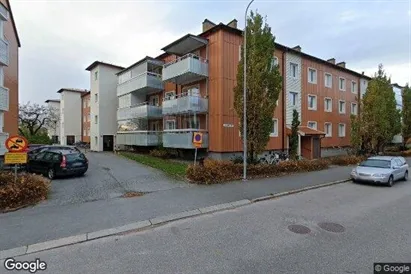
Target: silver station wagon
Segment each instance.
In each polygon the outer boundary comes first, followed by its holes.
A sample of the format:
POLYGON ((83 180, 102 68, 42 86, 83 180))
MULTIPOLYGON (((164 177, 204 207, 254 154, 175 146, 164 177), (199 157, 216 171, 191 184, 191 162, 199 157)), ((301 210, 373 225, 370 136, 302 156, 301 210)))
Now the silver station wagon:
POLYGON ((394 182, 398 180, 408 180, 408 170, 409 166, 406 161, 404 157, 384 156, 375 156, 369 158, 361 163, 355 168, 351 171, 351 179, 355 182, 369 182, 376 183, 385 184, 389 186, 393 186, 394 182))

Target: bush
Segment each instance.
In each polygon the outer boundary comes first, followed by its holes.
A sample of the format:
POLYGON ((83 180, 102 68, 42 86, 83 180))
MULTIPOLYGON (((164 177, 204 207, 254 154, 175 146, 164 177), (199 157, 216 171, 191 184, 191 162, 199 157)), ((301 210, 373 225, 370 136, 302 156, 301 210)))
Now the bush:
POLYGON ((149 153, 150 156, 161 158, 168 158, 169 156, 168 152, 166 150, 154 149, 155 150, 151 150, 149 153))
POLYGON ((31 174, 18 174, 16 184, 14 181, 14 174, 11 172, 0 172, 0 211, 6 211, 34 204, 47 198, 48 193, 50 185, 50 181, 42 176, 31 174))
POLYGON ((324 159, 328 161, 330 165, 337 165, 342 166, 351 165, 355 165, 365 160, 366 158, 366 156, 347 155, 343 155, 345 156, 339 156, 324 158, 324 159))

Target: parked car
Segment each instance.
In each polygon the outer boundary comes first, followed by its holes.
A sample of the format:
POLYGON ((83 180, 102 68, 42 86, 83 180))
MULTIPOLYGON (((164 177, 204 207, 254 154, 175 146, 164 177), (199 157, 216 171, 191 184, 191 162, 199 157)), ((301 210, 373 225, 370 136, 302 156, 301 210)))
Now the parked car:
POLYGON ((73 146, 54 145, 43 145, 41 146, 36 148, 28 151, 28 158, 30 159, 34 156, 41 152, 46 151, 52 151, 73 150, 79 152, 81 152, 77 147, 73 146))
POLYGON ((393 186, 394 182, 400 180, 408 180, 409 170, 408 172, 409 166, 406 161, 404 157, 382 156, 375 156, 369 158, 361 163, 355 168, 351 171, 351 177, 354 182, 359 181, 370 182, 382 184, 385 184, 389 186, 393 186))
POLYGON ((80 176, 84 174, 88 169, 88 160, 84 154, 75 150, 47 150, 39 153, 35 155, 28 161, 27 168, 28 172, 37 173, 42 174, 50 179, 60 176, 70 176, 68 175, 80 176))
POLYGON ((74 142, 74 146, 82 148, 90 148, 90 144, 86 142, 80 141, 75 143, 74 142))

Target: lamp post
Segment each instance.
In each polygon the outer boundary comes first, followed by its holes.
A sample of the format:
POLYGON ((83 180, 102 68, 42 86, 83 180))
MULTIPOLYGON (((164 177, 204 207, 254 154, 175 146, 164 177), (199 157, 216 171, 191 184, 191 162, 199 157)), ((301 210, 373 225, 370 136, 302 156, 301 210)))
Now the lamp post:
POLYGON ((247 101, 246 92, 247 88, 246 87, 246 80, 247 62, 246 58, 247 38, 247 18, 248 10, 250 6, 254 1, 255 0, 251 0, 247 6, 244 17, 245 19, 244 40, 244 50, 243 54, 244 64, 244 71, 243 76, 244 80, 243 87, 243 181, 247 181, 247 129, 246 110, 246 99, 247 101))

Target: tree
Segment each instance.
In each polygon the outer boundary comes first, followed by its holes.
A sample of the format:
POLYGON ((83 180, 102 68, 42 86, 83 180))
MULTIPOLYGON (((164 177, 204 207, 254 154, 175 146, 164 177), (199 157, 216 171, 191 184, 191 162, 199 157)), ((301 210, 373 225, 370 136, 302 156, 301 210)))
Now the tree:
POLYGON ((19 106, 19 131, 23 136, 27 137, 36 135, 39 131, 45 127, 53 118, 51 117, 55 114, 51 114, 51 108, 41 105, 35 103, 31 105, 29 101, 28 103, 19 106))
MULTIPOLYGON (((250 17, 247 19, 248 25, 246 30, 247 34, 247 107, 247 143, 248 159, 253 163, 258 154, 263 152, 269 140, 269 136, 273 126, 272 119, 281 88, 282 78, 279 72, 278 67, 274 62, 275 38, 271 32, 271 29, 260 14, 251 12, 250 17)), ((243 130, 243 85, 244 77, 243 73, 245 60, 241 59, 238 65, 237 78, 237 83, 234 89, 234 107, 238 116, 240 117, 240 126, 241 136, 244 141, 243 130)), ((242 47, 242 56, 243 56, 244 49, 242 47)))
POLYGON ((357 154, 362 150, 362 146, 363 142, 362 137, 360 123, 360 119, 358 115, 351 115, 350 117, 351 123, 351 127, 350 140, 351 146, 357 154))
POLYGON ((290 143, 289 141, 290 147, 290 158, 294 160, 298 159, 298 141, 299 143, 298 136, 298 129, 300 124, 298 111, 295 109, 293 110, 293 114, 291 130, 290 143))
POLYGON ((407 83, 402 92, 402 128, 403 144, 405 148, 405 146, 409 138, 411 138, 411 89, 407 83))
MULTIPOLYGON (((386 75, 382 65, 380 64, 377 72, 373 78, 369 83, 361 105, 363 106, 358 121, 358 130, 356 131, 360 133, 361 147, 367 152, 372 152, 377 153, 383 150, 386 144, 390 143, 395 135, 399 134, 401 131, 401 117, 400 112, 396 107, 395 95, 392 89, 391 80, 386 75)), ((357 140, 351 140, 355 143, 357 140)))

